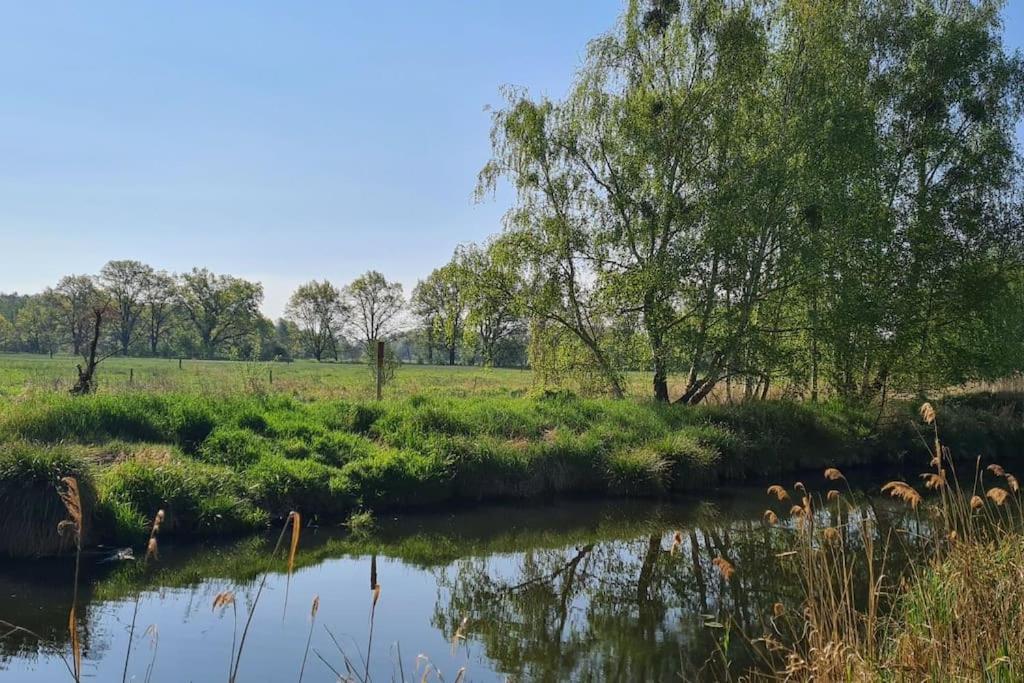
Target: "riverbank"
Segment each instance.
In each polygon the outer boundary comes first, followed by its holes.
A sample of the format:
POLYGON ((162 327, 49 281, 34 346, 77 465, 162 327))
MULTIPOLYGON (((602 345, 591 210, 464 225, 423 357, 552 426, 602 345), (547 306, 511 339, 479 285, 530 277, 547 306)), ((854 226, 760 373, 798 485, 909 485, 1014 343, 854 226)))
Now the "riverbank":
MULTIPOLYGON (((541 398, 413 398, 387 401, 303 401, 279 395, 206 396, 190 394, 126 393, 73 398, 52 392, 5 403, 0 421, 0 553, 29 556, 57 552, 62 542, 55 530, 64 513, 55 488, 61 476, 76 476, 86 502, 86 543, 135 541, 144 537, 147 521, 159 508, 167 512, 162 534, 202 537, 258 530, 294 509, 323 524, 343 521, 354 511, 573 495, 655 497, 705 489, 721 482, 776 475, 800 469, 899 462, 905 453, 919 453, 923 442, 916 401, 892 402, 885 411, 831 403, 815 405, 774 401, 688 408, 633 401, 592 400, 560 395, 541 398)), ((972 459, 979 454, 1009 465, 1024 452, 1024 395, 980 393, 950 397, 939 406, 945 443, 959 456, 972 459)))

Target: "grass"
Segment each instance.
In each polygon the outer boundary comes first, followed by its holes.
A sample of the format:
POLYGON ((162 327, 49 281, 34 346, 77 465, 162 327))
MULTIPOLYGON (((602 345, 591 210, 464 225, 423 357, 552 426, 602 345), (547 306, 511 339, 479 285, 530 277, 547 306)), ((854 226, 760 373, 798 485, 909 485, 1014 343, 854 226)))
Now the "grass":
MULTIPOLYGON (((7 402, 0 419, 0 489, 13 492, 2 500, 16 504, 0 526, 0 548, 11 554, 41 554, 58 549, 48 528, 58 508, 53 486, 58 474, 78 476, 84 491, 95 499, 96 539, 140 540, 153 509, 166 510, 164 533, 205 536, 259 529, 295 510, 310 519, 341 522, 354 510, 433 505, 562 494, 657 496, 701 489, 725 480, 769 476, 801 469, 896 461, 922 444, 922 425, 911 404, 897 404, 876 430, 877 412, 833 403, 813 405, 771 401, 738 405, 683 408, 646 402, 577 398, 567 394, 544 398, 484 396, 473 398, 419 396, 378 402, 355 400, 302 400, 289 395, 237 393, 218 397, 186 393, 104 393, 83 397, 41 391, 7 402), (27 510, 38 521, 33 529, 15 520, 27 510)), ((945 406, 950 444, 961 452, 1008 456, 1024 442, 1019 395, 952 397, 945 406)))
MULTIPOLYGON (((530 373, 517 370, 405 366, 381 403, 368 399, 371 379, 363 366, 303 362, 264 365, 219 361, 183 361, 156 359, 109 359, 98 394, 71 398, 59 383, 71 359, 0 355, 0 490, 4 515, 0 527, 0 554, 48 554, 61 549, 50 524, 60 512, 55 483, 60 476, 77 476, 94 520, 87 542, 142 540, 154 509, 167 511, 163 533, 208 536, 261 529, 295 511, 314 521, 342 522, 354 511, 560 495, 662 496, 703 489, 723 481, 770 476, 803 469, 896 461, 921 445, 922 424, 913 401, 892 402, 887 411, 832 402, 813 404, 774 400, 733 405, 667 406, 646 401, 579 398, 570 392, 530 395, 530 373)), ((955 452, 1004 459, 1018 456, 1024 440, 1024 400, 1019 392, 982 392, 949 396, 943 406, 946 437, 955 452)))

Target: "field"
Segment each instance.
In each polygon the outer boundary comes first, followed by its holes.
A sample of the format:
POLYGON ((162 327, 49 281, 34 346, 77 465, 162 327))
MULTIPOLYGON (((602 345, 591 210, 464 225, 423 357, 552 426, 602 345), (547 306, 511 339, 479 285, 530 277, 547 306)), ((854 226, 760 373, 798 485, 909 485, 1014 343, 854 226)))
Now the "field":
MULTIPOLYGON (((180 370, 176 360, 113 359, 102 367, 99 393, 77 398, 67 395, 69 357, 6 356, 0 359, 0 498, 5 508, 0 530, 0 552, 29 555, 56 551, 62 544, 55 531, 61 512, 56 483, 63 476, 76 475, 94 511, 91 541, 137 538, 156 509, 168 511, 167 532, 201 536, 259 529, 297 509, 307 516, 338 522, 362 510, 571 495, 654 497, 695 490, 724 481, 768 476, 807 468, 893 462, 922 443, 916 401, 892 401, 883 416, 875 407, 827 402, 816 404, 769 400, 735 405, 669 406, 638 399, 614 400, 532 392, 529 371, 411 366, 401 368, 381 403, 371 399, 370 373, 362 366, 311 363, 271 364, 184 361, 180 370)), ((947 399, 947 438, 957 453, 1011 459, 1024 441, 1020 394, 971 393, 947 399)), ((634 376, 639 393, 643 375, 634 376)))
MULTIPOLYGON (((178 359, 130 358, 114 357, 103 362, 98 374, 101 393, 117 393, 127 391, 152 392, 180 392, 202 394, 227 394, 260 390, 289 395, 303 400, 326 399, 368 399, 374 396, 374 379, 370 370, 362 365, 299 360, 291 363, 257 363, 229 361, 182 360, 180 370, 178 359)), ((439 366, 405 365, 398 369, 394 380, 385 390, 387 396, 430 395, 465 396, 473 395, 512 396, 525 394, 531 386, 531 372, 518 369, 493 369, 465 366, 439 366)), ((0 399, 40 391, 67 390, 74 381, 77 357, 69 355, 48 356, 27 354, 0 354, 0 399)), ((642 391, 642 376, 636 375, 637 392, 642 391)))

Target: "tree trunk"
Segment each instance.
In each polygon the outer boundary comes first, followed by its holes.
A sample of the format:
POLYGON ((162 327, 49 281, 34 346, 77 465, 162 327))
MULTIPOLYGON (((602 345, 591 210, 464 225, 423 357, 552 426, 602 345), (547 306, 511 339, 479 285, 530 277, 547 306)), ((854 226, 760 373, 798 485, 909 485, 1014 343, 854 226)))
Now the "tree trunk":
POLYGON ((454 345, 449 348, 448 353, 448 365, 451 366, 455 365, 456 357, 456 348, 454 345))
POLYGON ((70 393, 74 395, 83 395, 92 393, 95 389, 94 376, 96 368, 98 364, 97 355, 98 342, 101 334, 103 310, 94 310, 93 315, 93 325, 92 336, 89 347, 89 355, 85 358, 86 364, 84 370, 81 364, 77 365, 78 378, 70 393))

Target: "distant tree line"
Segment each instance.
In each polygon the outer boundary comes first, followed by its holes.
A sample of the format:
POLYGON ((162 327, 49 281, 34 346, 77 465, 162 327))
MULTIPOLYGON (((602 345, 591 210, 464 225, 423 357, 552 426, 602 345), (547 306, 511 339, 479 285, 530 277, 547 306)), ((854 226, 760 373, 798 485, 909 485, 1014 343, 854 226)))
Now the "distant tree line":
POLYGON ((320 361, 364 361, 370 344, 376 340, 389 341, 389 352, 397 362, 502 365, 525 365, 524 326, 509 319, 508 307, 495 309, 478 285, 463 284, 463 278, 481 274, 483 254, 467 247, 458 265, 439 269, 416 288, 411 309, 401 285, 372 270, 343 286, 313 279, 292 293, 283 317, 275 322, 261 315, 262 284, 197 268, 183 274, 171 274, 134 260, 110 261, 95 275, 68 275, 42 293, 32 295, 0 294, 0 350, 50 354, 63 351, 87 357, 98 314, 101 322, 100 355, 262 360, 314 359, 320 361), (452 287, 461 292, 446 302, 438 298, 448 291, 437 288, 452 287))
POLYGON ((83 350, 97 295, 109 303, 110 343, 121 353, 198 357, 358 359, 373 339, 389 339, 391 351, 403 362, 530 366, 541 386, 576 386, 621 397, 625 370, 646 370, 654 399, 694 404, 720 389, 731 400, 761 399, 773 390, 814 401, 825 394, 861 401, 1008 374, 1024 369, 1024 221, 1021 162, 1015 133, 1024 108, 1024 63, 1002 45, 1001 3, 994 0, 857 0, 845 3, 792 0, 631 0, 616 27, 590 43, 587 59, 566 98, 555 101, 510 88, 505 106, 493 112, 492 157, 479 175, 479 197, 507 182, 516 194, 504 230, 483 245, 461 245, 450 260, 418 283, 407 302, 400 285, 372 271, 343 286, 312 280, 293 293, 284 318, 274 323, 260 316, 261 285, 199 269, 173 276, 133 261, 112 261, 96 276, 68 276, 41 295, 0 297, 0 347, 24 351, 83 350))

